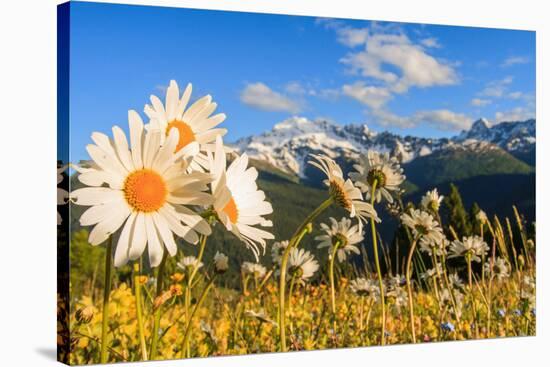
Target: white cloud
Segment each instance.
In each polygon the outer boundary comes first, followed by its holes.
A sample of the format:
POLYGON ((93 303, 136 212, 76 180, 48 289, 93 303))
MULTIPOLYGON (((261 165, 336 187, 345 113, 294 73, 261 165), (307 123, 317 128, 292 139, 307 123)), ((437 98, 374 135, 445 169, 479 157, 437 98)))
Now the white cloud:
POLYGON ((421 45, 413 43, 404 33, 392 34, 375 34, 367 33, 365 37, 365 47, 363 51, 350 53, 340 61, 348 66, 351 72, 384 82, 393 93, 405 93, 412 87, 427 87, 449 85, 458 83, 458 77, 452 66, 442 62, 427 53, 421 45))
POLYGON ((368 86, 363 82, 359 81, 351 85, 343 85, 342 90, 343 94, 350 97, 355 99, 361 103, 366 105, 374 109, 380 109, 388 100, 392 98, 391 94, 387 88, 374 86, 368 86))
POLYGON ((529 58, 522 56, 511 56, 507 58, 501 63, 501 67, 509 67, 515 65, 521 64, 525 64, 529 62, 529 58))
POLYGON ((354 47, 362 45, 366 42, 369 35, 369 31, 365 28, 360 29, 345 27, 337 29, 338 41, 343 44, 349 47, 354 47))
POLYGON ((260 82, 247 84, 241 93, 240 100, 247 105, 265 111, 282 111, 292 113, 296 113, 300 112, 301 108, 300 104, 284 95, 274 91, 265 84, 260 82))
POLYGON ((426 50, 441 47, 436 38, 425 38, 417 42, 411 40, 401 28, 389 28, 372 23, 369 28, 351 28, 338 21, 321 20, 317 23, 336 31, 338 42, 350 48, 362 47, 349 53, 339 61, 348 67, 349 73, 361 76, 363 80, 342 85, 341 93, 369 107, 368 112, 375 122, 383 126, 393 126, 403 128, 411 128, 421 125, 427 125, 439 130, 454 131, 468 128, 471 124, 472 119, 464 114, 442 109, 419 111, 409 116, 400 116, 388 109, 386 105, 395 95, 405 93, 414 87, 423 88, 452 85, 459 83, 459 78, 455 69, 459 64, 438 59, 426 50))
POLYGON ((316 94, 316 96, 323 99, 330 100, 335 100, 341 95, 341 91, 340 89, 330 88, 320 89, 316 94))
POLYGON ((517 91, 516 92, 512 92, 508 94, 508 98, 513 99, 519 99, 523 97, 524 97, 524 93, 517 91))
POLYGON ((500 111, 495 113, 495 123, 506 121, 523 121, 528 119, 535 118, 535 111, 529 108, 519 107, 506 111, 500 111))
POLYGON ((481 96, 497 98, 500 98, 504 96, 508 89, 508 86, 513 82, 513 77, 509 76, 502 79, 489 82, 483 90, 478 94, 481 96))
POLYGON ((289 82, 285 87, 285 91, 290 94, 293 94, 302 95, 306 94, 306 90, 302 85, 301 83, 293 81, 294 82, 289 82))
POLYGON ((441 46, 436 38, 432 37, 428 38, 426 38, 421 40, 420 43, 424 46, 430 48, 440 48, 441 46))
POLYGON ((491 104, 492 101, 488 99, 474 98, 473 98, 470 103, 473 106, 478 107, 482 107, 491 104))
POLYGON ((400 116, 386 110, 374 110, 370 113, 376 120, 379 125, 386 126, 392 126, 402 128, 412 128, 421 125, 428 125, 435 129, 445 131, 454 131, 468 129, 472 123, 472 119, 466 115, 461 113, 458 113, 445 109, 417 111, 412 116, 400 116))

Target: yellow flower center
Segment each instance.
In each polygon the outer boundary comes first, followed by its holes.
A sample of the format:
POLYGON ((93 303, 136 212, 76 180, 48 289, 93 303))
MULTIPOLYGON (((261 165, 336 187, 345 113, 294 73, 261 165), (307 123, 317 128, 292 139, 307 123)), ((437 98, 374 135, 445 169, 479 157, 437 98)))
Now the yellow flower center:
POLYGON ((176 128, 179 133, 179 140, 176 148, 176 152, 180 150, 186 146, 190 143, 196 140, 194 132, 188 124, 182 121, 178 120, 173 120, 167 125, 166 132, 166 136, 168 136, 171 129, 176 128))
POLYGON ((238 209, 235 202, 233 198, 231 197, 229 201, 222 210, 229 218, 231 222, 231 223, 235 224, 237 222, 238 218, 238 209))
POLYGON ((332 197, 336 203, 347 210, 351 210, 352 206, 352 202, 349 198, 344 188, 340 183, 335 180, 331 180, 329 184, 329 192, 332 197))
POLYGON ((157 173, 149 169, 142 169, 133 172, 126 177, 123 190, 126 201, 135 211, 148 213, 156 211, 162 207, 165 204, 167 195, 167 187, 163 178, 157 173))

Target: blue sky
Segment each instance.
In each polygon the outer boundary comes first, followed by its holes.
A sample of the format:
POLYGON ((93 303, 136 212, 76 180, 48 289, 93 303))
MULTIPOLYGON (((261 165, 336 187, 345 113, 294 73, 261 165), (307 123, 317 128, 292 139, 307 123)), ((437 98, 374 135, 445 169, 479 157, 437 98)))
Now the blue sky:
POLYGON ((85 147, 93 130, 109 133, 112 124, 127 128, 127 110, 134 109, 144 117, 143 108, 152 93, 162 97, 170 79, 176 79, 182 88, 189 82, 193 83, 193 99, 210 93, 218 104, 218 111, 228 115, 223 125, 228 129, 227 141, 269 130, 274 124, 294 115, 329 119, 340 124, 365 123, 375 131, 389 130, 396 133, 436 137, 453 135, 481 116, 493 122, 531 118, 535 113, 535 32, 431 25, 324 19, 305 17, 73 2, 71 6, 70 134, 72 161, 86 158, 85 147))

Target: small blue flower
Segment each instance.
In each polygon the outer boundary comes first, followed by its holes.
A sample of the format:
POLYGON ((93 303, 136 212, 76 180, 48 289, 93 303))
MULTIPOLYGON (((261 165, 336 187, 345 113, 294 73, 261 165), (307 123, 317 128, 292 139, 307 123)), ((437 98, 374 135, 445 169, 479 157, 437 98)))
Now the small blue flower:
POLYGON ((523 315, 522 314, 522 311, 518 309, 516 309, 513 311, 514 315, 519 316, 523 315))
POLYGON ((536 318, 536 308, 533 308, 531 311, 534 317, 535 316, 536 318))
POLYGON ((503 318, 504 316, 505 318, 506 313, 507 312, 503 309, 499 309, 497 312, 498 315, 503 318))
POLYGON ((449 332, 453 332, 455 329, 454 325, 450 322, 444 322, 446 323, 442 323, 440 326, 443 331, 449 332))

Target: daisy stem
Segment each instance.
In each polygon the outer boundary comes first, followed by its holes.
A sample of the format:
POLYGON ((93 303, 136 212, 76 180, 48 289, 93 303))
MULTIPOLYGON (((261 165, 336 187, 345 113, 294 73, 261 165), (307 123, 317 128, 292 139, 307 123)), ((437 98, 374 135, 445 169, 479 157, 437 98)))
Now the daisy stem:
POLYGON ((361 334, 363 327, 363 322, 364 304, 364 297, 360 297, 359 306, 359 333, 361 334))
POLYGON ((285 300, 286 280, 286 276, 288 259, 291 249, 298 246, 305 233, 307 233, 309 224, 320 214, 332 204, 334 198, 330 197, 323 202, 312 212, 308 216, 297 229, 295 232, 283 254, 281 260, 279 286, 279 331, 281 351, 286 353, 287 349, 286 342, 285 317, 285 300))
POLYGON ((470 297, 471 301, 472 315, 472 322, 474 326, 475 334, 475 338, 479 338, 476 319, 476 308, 474 294, 473 289, 472 276, 471 255, 467 254, 466 258, 468 275, 469 289, 470 297))
POLYGON ((100 353, 100 363, 102 364, 107 363, 108 355, 107 337, 109 320, 109 308, 111 288, 112 278, 112 261, 111 257, 112 253, 112 237, 109 237, 107 244, 105 258, 105 273, 104 296, 103 300, 102 321, 101 346, 100 353))
MULTIPOLYGON (((160 324, 161 310, 162 307, 158 307, 154 315, 154 319, 152 339, 151 346, 150 355, 150 359, 153 360, 156 358, 157 352, 157 347, 159 335, 158 331, 159 331, 160 324)), ((157 278, 156 297, 158 297, 162 294, 163 288, 164 274, 164 270, 167 257, 167 253, 165 250, 163 257, 159 266, 157 270, 157 278)))
POLYGON ((406 282, 408 294, 409 312, 410 323, 412 338, 412 343, 416 343, 415 323, 414 318, 414 306, 412 290, 411 279, 411 271, 412 259, 416 245, 418 241, 418 238, 415 238, 411 244, 407 258, 405 276, 406 274, 406 282))
MULTIPOLYGON (((191 301, 191 286, 189 283, 185 288, 184 304, 186 325, 187 324, 188 324, 190 320, 191 316, 191 311, 190 307, 191 301)), ((188 358, 189 356, 189 350, 188 339, 186 342, 185 338, 182 345, 182 358, 188 358)))
POLYGON ((288 311, 290 319, 290 331, 292 335, 294 332, 293 328, 292 309, 292 301, 294 288, 296 280, 296 274, 293 274, 291 278, 289 292, 288 307, 288 311))
MULTIPOLYGON (((386 316, 385 300, 384 291, 383 279, 380 264, 378 251, 378 247, 376 227, 374 218, 371 217, 370 220, 371 225, 372 239, 375 262, 379 284, 380 293, 381 309, 381 345, 385 345, 385 338, 386 316)), ((375 179, 372 186, 371 201, 371 205, 375 206, 374 205, 376 188, 377 186, 377 180, 375 179)))
POLYGON ((291 278, 289 291, 288 308, 289 314, 293 313, 292 312, 292 300, 294 288, 296 280, 296 276, 294 273, 291 278))
POLYGON ((202 293, 199 298, 199 299, 187 321, 183 342, 184 347, 181 352, 182 352, 182 358, 185 356, 190 357, 188 352, 189 348, 189 340, 191 333, 192 327, 192 323, 193 319, 197 312, 202 306, 203 303, 206 298, 206 296, 213 285, 216 277, 215 273, 205 287, 202 293))
MULTIPOLYGON (((334 245, 329 261, 329 273, 331 293, 331 308, 332 312, 333 330, 333 335, 336 336, 336 303, 335 295, 334 272, 334 265, 336 254, 338 250, 340 243, 338 240, 334 245)), ((336 341, 336 337, 334 338, 336 341)))
POLYGON ((329 259, 329 273, 331 292, 331 303, 333 318, 335 318, 336 312, 335 290, 334 279, 334 265, 336 254, 338 250, 340 243, 338 240, 335 245, 334 243, 333 249, 331 255, 329 259))
POLYGON ((444 254, 442 254, 441 257, 441 261, 443 273, 443 278, 448 291, 450 295, 451 301, 453 307, 454 313, 457 323, 460 323, 460 318, 457 304, 453 288, 452 289, 448 276, 447 272, 448 274, 446 263, 446 259, 444 254))
POLYGON ((134 278, 135 294, 136 310, 138 322, 138 327, 142 360, 146 361, 148 358, 147 349, 145 341, 143 320, 142 299, 141 291, 140 274, 140 266, 138 261, 134 265, 134 278))
MULTIPOLYGON (((200 243, 199 252, 197 256, 197 263, 200 263, 204 254, 204 252, 206 244, 207 236, 203 235, 200 235, 200 243)), ((190 276, 188 282, 190 286, 197 272, 199 268, 195 266, 190 276)))

